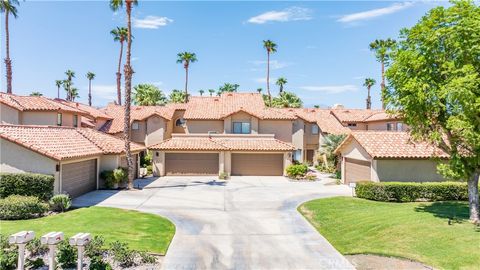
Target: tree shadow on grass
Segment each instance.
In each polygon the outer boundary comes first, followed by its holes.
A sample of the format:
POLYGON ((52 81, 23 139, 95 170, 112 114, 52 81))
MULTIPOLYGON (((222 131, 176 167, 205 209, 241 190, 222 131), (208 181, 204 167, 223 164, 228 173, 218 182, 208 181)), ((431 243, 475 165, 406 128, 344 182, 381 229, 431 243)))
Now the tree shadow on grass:
POLYGON ((463 202, 448 201, 446 202, 435 202, 428 204, 421 204, 415 208, 415 212, 424 212, 433 214, 433 216, 444 219, 448 220, 449 224, 458 223, 468 222, 469 218, 469 205, 463 202))

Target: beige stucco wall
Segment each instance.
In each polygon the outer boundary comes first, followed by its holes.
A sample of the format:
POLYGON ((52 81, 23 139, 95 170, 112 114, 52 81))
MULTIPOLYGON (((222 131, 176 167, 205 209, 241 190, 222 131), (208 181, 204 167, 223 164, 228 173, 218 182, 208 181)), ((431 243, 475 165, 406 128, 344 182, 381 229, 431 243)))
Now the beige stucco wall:
MULTIPOLYGON (((134 121, 138 123, 138 129, 136 130, 131 129, 131 140, 134 142, 145 143, 146 133, 146 122, 144 121, 134 121)), ((133 123, 132 124, 133 126, 133 123)))
POLYGON ((258 134, 259 132, 259 119, 249 114, 242 111, 225 118, 224 121, 224 127, 225 133, 229 134, 233 133, 233 123, 236 122, 249 122, 251 127, 251 134, 258 134))
POLYGON ((287 142, 292 142, 292 121, 288 120, 260 120, 259 123, 259 134, 275 134, 275 138, 282 141, 287 142))
POLYGON ((118 168, 120 165, 120 159, 119 155, 102 155, 100 159, 99 170, 100 172, 113 170, 118 168))
POLYGON ((0 103, 0 123, 17 124, 21 124, 20 121, 20 116, 21 112, 13 108, 2 103, 0 103))
POLYGON ((432 160, 412 159, 414 160, 405 159, 401 160, 377 160, 376 169, 379 181, 403 181, 407 182, 416 181, 420 182, 435 181, 440 181, 445 180, 441 175, 437 173, 436 162, 432 160))
POLYGON ((156 116, 152 116, 147 119, 146 124, 147 124, 146 128, 146 132, 145 145, 148 146, 160 143, 164 140, 164 136, 166 124, 166 122, 163 117, 156 116))
POLYGON ((305 146, 304 135, 305 137, 305 125, 304 121, 300 119, 296 119, 293 123, 292 128, 292 144, 298 149, 299 149, 303 150, 305 146))
MULTIPOLYGON (((35 111, 25 111, 21 113, 21 124, 26 125, 44 125, 57 126, 57 112, 47 111, 49 112, 35 111)), ((62 126, 68 126, 73 127, 73 120, 74 114, 70 113, 62 112, 62 126)), ((80 124, 80 116, 78 116, 78 124, 80 124)))
MULTIPOLYGON (((387 123, 392 123, 396 128, 396 124, 398 123, 402 123, 401 121, 377 121, 373 122, 369 122, 368 125, 368 130, 387 130, 387 123)), ((406 131, 407 129, 407 127, 404 123, 401 130, 397 130, 400 131, 406 131)))
POLYGON ((164 138, 166 139, 171 138, 171 134, 174 133, 185 133, 185 128, 180 126, 175 126, 175 124, 176 120, 183 117, 185 113, 185 110, 176 110, 171 120, 172 121, 169 121, 167 125, 167 129, 164 138))
POLYGON ((97 129, 97 130, 101 128, 107 121, 106 119, 96 119, 95 122, 95 129, 97 129))
POLYGON ((188 120, 186 123, 187 127, 186 132, 189 133, 207 133, 211 131, 220 134, 225 133, 223 132, 224 128, 224 124, 222 120, 188 120))
POLYGON ((342 149, 341 154, 343 157, 367 161, 371 161, 371 157, 365 150, 357 141, 353 139, 353 140, 342 149))
POLYGON ((316 134, 312 134, 312 126, 317 126, 317 124, 315 123, 306 123, 305 126, 305 144, 310 145, 317 145, 315 146, 317 147, 313 146, 315 148, 308 148, 310 149, 314 149, 318 148, 319 138, 320 130, 318 129, 319 132, 316 134))

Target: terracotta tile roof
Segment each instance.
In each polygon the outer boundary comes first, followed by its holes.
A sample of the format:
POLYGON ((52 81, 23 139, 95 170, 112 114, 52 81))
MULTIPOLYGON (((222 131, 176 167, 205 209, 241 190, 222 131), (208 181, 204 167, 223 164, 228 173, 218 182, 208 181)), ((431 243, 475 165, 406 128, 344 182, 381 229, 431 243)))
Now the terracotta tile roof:
POLYGON ((95 125, 92 121, 92 120, 86 117, 81 117, 81 127, 83 127, 94 128, 95 126, 95 125))
POLYGON ((54 101, 58 102, 63 104, 83 111, 87 113, 92 117, 96 119, 97 118, 108 119, 112 119, 112 117, 106 114, 103 110, 84 104, 76 102, 67 101, 62 99, 54 99, 54 101))
POLYGON ((352 122, 362 122, 366 119, 374 114, 381 112, 384 112, 381 110, 377 110, 357 109, 332 109, 331 111, 334 116, 337 117, 338 120, 343 123, 352 122))
POLYGON ((400 119, 398 116, 390 114, 386 112, 382 111, 375 113, 365 119, 364 122, 385 121, 388 120, 396 120, 400 119))
POLYGON ((86 114, 85 111, 69 106, 48 98, 40 96, 21 96, 10 94, 0 93, 0 103, 2 103, 21 111, 55 111, 70 112, 80 114, 86 114))
POLYGON ((216 142, 212 139, 207 137, 194 137, 190 138, 182 137, 173 137, 158 144, 149 147, 149 149, 160 150, 206 150, 204 151, 213 150, 211 151, 229 150, 226 147, 216 142))
POLYGON ((224 137, 222 138, 214 138, 215 141, 223 145, 229 149, 233 151, 291 151, 297 149, 289 143, 284 142, 274 138, 230 138, 224 137))
POLYGON ((331 110, 318 109, 315 116, 316 118, 316 122, 322 132, 326 133, 339 135, 340 134, 348 134, 351 130, 348 128, 342 125, 339 121, 330 111, 331 110))
POLYGON ((429 158, 433 157, 448 158, 448 154, 439 148, 425 142, 413 141, 408 132, 375 131, 352 131, 350 134, 335 151, 336 153, 340 153, 343 148, 353 140, 357 141, 366 151, 372 158, 421 158, 429 158))
MULTIPOLYGON (((122 147, 123 143, 121 139, 87 128, 80 128, 45 126, 40 126, 0 125, 0 137, 9 141, 13 142, 31 150, 56 160, 61 160, 80 157, 93 156, 104 154, 120 154, 124 152, 122 147)), ((132 143, 132 151, 138 151, 146 148, 138 144, 132 143)))
POLYGON ((304 120, 311 123, 316 122, 317 116, 316 118, 316 114, 319 109, 305 108, 291 108, 287 109, 284 109, 294 114, 295 116, 304 120))

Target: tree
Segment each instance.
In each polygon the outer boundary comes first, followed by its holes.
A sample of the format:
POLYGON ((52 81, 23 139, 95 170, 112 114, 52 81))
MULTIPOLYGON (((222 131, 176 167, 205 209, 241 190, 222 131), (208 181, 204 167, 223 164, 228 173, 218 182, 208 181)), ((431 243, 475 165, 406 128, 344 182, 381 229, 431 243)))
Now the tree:
POLYGON ((287 91, 280 93, 278 97, 275 97, 272 101, 272 107, 283 108, 298 108, 302 107, 303 102, 302 101, 298 96, 291 92, 285 92, 287 91))
POLYGON ((208 91, 211 97, 213 94, 214 92, 215 94, 215 90, 213 89, 208 89, 208 91))
POLYGON ((30 96, 43 96, 43 94, 37 91, 35 91, 31 93, 30 96))
POLYGON ((184 67, 185 71, 185 101, 183 102, 188 102, 188 96, 189 98, 188 91, 188 71, 190 63, 193 63, 197 61, 196 55, 197 54, 188 52, 184 51, 186 52, 181 52, 177 54, 177 63, 182 63, 184 67))
POLYGON ((89 106, 93 106, 92 105, 91 98, 92 100, 91 91, 91 82, 95 77, 96 75, 92 72, 87 72, 86 76, 89 81, 89 87, 88 100, 89 106))
POLYGON ((315 110, 316 109, 319 109, 320 107, 320 105, 314 105, 315 110))
POLYGON ((76 98, 77 98, 81 97, 79 96, 79 92, 78 88, 74 87, 71 87, 70 92, 70 101, 73 101, 74 102, 76 98))
POLYGON ((480 36, 472 33, 480 33, 480 7, 469 1, 454 1, 450 8, 438 7, 431 10, 415 25, 409 29, 403 29, 400 33, 400 41, 392 56, 392 62, 385 74, 390 84, 384 98, 409 127, 413 138, 427 141, 439 147, 449 154, 448 161, 438 162, 438 171, 450 179, 467 180, 468 186, 470 221, 480 224, 478 183, 480 172, 480 60, 480 36))
POLYGON ((225 83, 223 85, 219 87, 217 94, 220 95, 225 92, 237 92, 240 86, 239 84, 225 83))
POLYGON ((6 67, 7 90, 7 93, 12 93, 12 62, 10 58, 10 52, 9 47, 10 49, 9 30, 9 14, 10 14, 17 18, 17 10, 16 5, 19 4, 18 0, 0 0, 0 12, 5 13, 5 36, 6 34, 5 41, 6 43, 5 48, 6 56, 4 60, 6 67))
POLYGON ((119 42, 120 44, 120 51, 116 75, 117 95, 117 102, 120 106, 122 104, 121 99, 121 65, 123 52, 124 42, 128 37, 128 29, 124 27, 118 27, 115 29, 111 30, 111 32, 110 32, 113 36, 115 42, 119 42))
POLYGON ((385 90, 385 67, 388 63, 390 59, 390 55, 396 44, 396 41, 389 38, 385 40, 376 40, 371 43, 370 44, 370 50, 374 52, 376 57, 377 61, 381 63, 381 76, 382 80, 381 84, 382 106, 383 109, 385 109, 386 105, 383 99, 384 94, 385 90))
POLYGON ((186 94, 185 92, 180 90, 175 89, 170 93, 169 98, 169 103, 181 103, 185 102, 186 98, 185 96, 186 94))
POLYGON ((137 5, 139 1, 135 0, 110 0, 110 6, 113 11, 119 10, 123 6, 124 2, 126 7, 127 31, 127 39, 126 62, 124 66, 125 86, 125 92, 124 119, 124 129, 123 133, 125 144, 125 150, 127 163, 128 177, 128 189, 133 189, 134 171, 134 165, 130 147, 131 140, 130 133, 130 122, 131 90, 131 85, 133 73, 134 72, 131 66, 131 50, 132 38, 131 17, 132 5, 137 5))
POLYGON ((57 80, 56 79, 55 84, 57 88, 57 97, 59 100, 60 96, 60 87, 62 86, 63 82, 63 80, 57 80))
POLYGON ((365 82, 364 82, 363 86, 367 87, 368 92, 366 102, 366 109, 371 109, 371 98, 370 91, 372 86, 375 85, 376 81, 374 79, 370 78, 365 78, 365 82))
POLYGON ((67 77, 67 79, 63 81, 63 84, 64 88, 67 92, 67 98, 65 98, 69 101, 72 101, 72 89, 73 83, 72 79, 75 78, 75 72, 71 70, 67 70, 65 73, 65 74, 67 77))
POLYGON ((262 93, 263 89, 261 88, 257 88, 257 91, 259 94, 262 93))
POLYGON ((200 96, 204 96, 203 95, 205 91, 202 89, 200 91, 199 89, 200 96))
POLYGON ((264 40, 263 43, 263 47, 266 49, 267 53, 267 75, 266 79, 267 87, 267 91, 270 107, 272 104, 272 99, 269 85, 270 73, 270 55, 271 53, 275 53, 277 50, 277 46, 273 41, 269 40, 264 40))
POLYGON ((287 79, 283 77, 281 77, 277 79, 276 84, 278 87, 279 85, 279 93, 282 93, 283 92, 283 88, 286 83, 287 83, 287 79))
POLYGON ((338 147, 343 141, 345 139, 346 135, 342 134, 338 135, 333 134, 329 134, 324 137, 324 138, 320 147, 320 154, 325 156, 325 160, 324 161, 326 162, 325 167, 328 167, 333 166, 338 172, 340 164, 338 157, 334 154, 335 151, 338 147), (328 162, 332 162, 329 165, 328 162))
POLYGON ((156 86, 151 84, 139 84, 134 87, 134 103, 137 105, 147 106, 162 105, 166 104, 166 97, 162 91, 156 86))

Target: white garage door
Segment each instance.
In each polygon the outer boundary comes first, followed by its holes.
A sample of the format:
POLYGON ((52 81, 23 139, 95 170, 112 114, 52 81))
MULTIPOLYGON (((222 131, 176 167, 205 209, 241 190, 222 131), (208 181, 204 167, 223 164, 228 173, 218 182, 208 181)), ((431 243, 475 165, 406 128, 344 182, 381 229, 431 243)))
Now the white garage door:
POLYGON ((367 161, 346 158, 345 163, 345 181, 348 185, 348 183, 363 181, 367 181, 371 180, 371 162, 367 161))

